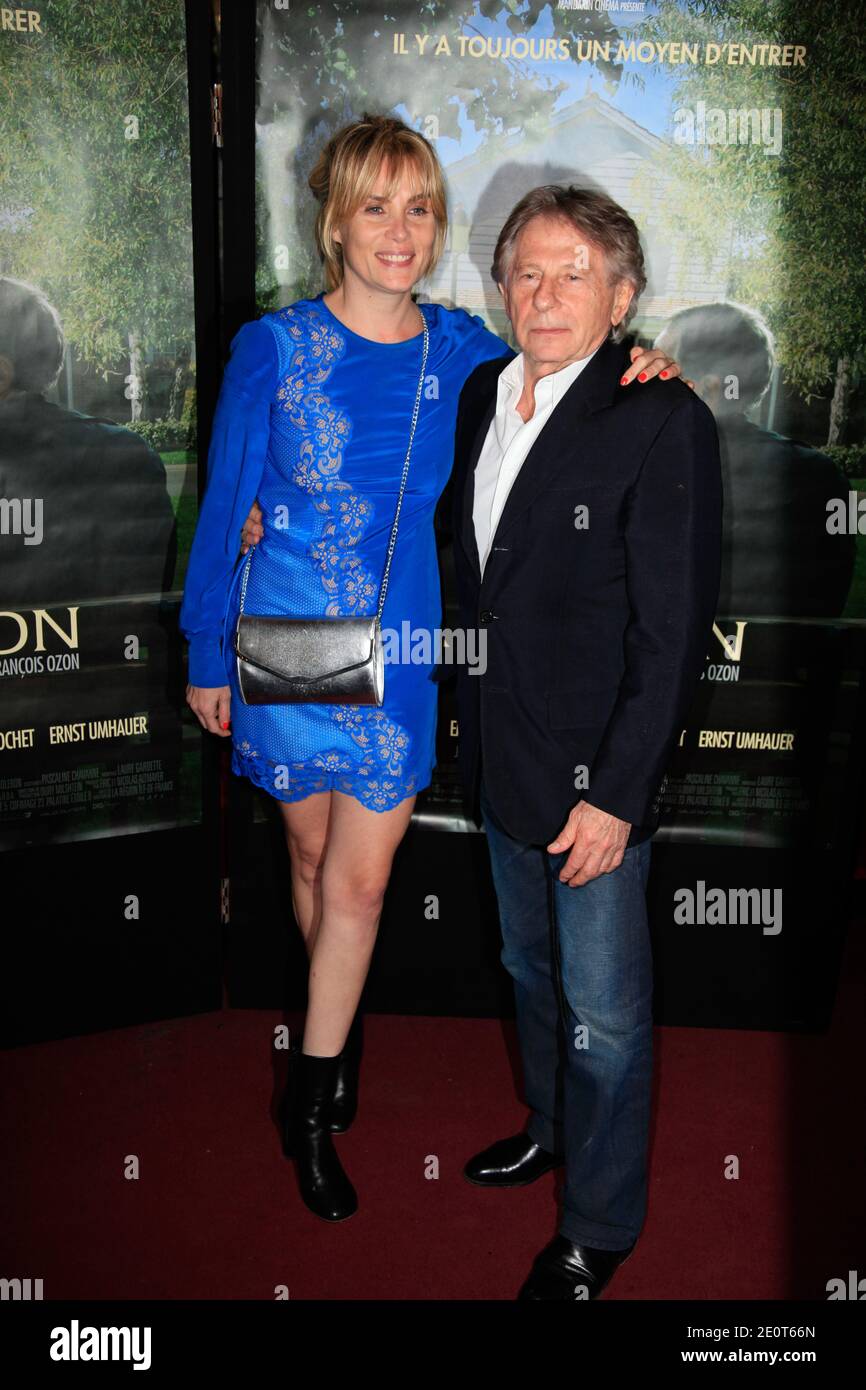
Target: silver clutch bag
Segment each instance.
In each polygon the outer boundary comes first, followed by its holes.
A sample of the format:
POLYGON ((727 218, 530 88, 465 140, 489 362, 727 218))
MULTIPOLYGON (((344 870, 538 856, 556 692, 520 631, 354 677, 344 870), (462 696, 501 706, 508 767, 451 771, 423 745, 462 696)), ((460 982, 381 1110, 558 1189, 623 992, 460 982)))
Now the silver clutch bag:
POLYGON ((381 632, 381 619, 417 421, 428 356, 429 334, 426 318, 421 310, 423 323, 422 361, 399 493, 380 590, 377 612, 374 617, 293 617, 244 613, 244 605, 249 569, 256 547, 250 547, 242 583, 238 618, 233 637, 238 687, 244 704, 299 703, 325 703, 381 705, 384 697, 384 663, 381 632))
POLYGON ((384 661, 379 621, 376 617, 315 619, 239 614, 234 645, 239 690, 245 704, 262 704, 294 701, 314 703, 342 703, 381 705, 384 697, 384 661))

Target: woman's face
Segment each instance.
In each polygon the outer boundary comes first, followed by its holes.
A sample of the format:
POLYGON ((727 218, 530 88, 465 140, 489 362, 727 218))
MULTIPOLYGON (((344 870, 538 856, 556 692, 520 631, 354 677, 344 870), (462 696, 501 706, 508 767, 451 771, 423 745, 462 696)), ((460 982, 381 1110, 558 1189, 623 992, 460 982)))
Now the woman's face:
POLYGON ((422 277, 429 263, 437 226, 429 199, 419 194, 420 178, 412 163, 404 163, 399 181, 390 198, 383 196, 389 182, 387 165, 383 165, 371 194, 334 237, 342 246, 345 279, 356 278, 373 290, 404 294, 422 277))

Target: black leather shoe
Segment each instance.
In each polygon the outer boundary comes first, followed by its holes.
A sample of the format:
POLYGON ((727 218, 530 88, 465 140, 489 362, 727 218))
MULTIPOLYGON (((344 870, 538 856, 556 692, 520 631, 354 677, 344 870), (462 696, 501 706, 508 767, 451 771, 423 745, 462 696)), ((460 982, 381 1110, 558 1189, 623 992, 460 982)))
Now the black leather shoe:
POLYGON ((357 1193, 339 1161, 328 1126, 338 1058, 309 1056, 296 1046, 289 1050, 289 1078, 280 1113, 283 1147, 286 1156, 295 1159, 302 1198, 312 1212, 326 1221, 341 1221, 354 1214, 358 1207, 357 1193))
POLYGON ((363 1045, 362 1031, 362 1019, 359 1012, 353 1021, 343 1049, 339 1056, 331 1108, 329 1128, 332 1133, 344 1133, 349 1129, 357 1113, 359 1072, 363 1045))
POLYGON ((529 1276, 520 1291, 517 1299, 587 1301, 597 1298, 619 1267, 632 1253, 634 1244, 623 1250, 609 1251, 574 1244, 561 1235, 557 1235, 537 1256, 529 1276))
POLYGON ((464 1176, 473 1184, 488 1187, 506 1188, 528 1185, 552 1169, 564 1163, 564 1158, 546 1151, 532 1141, 526 1132, 498 1141, 469 1160, 464 1169, 464 1176))

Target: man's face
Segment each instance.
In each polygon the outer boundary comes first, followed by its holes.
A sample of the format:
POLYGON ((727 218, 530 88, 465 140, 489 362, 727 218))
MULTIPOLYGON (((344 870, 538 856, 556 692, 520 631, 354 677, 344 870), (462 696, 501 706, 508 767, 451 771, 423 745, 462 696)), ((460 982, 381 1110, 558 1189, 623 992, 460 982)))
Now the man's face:
POLYGON ((620 322, 633 296, 633 287, 627 280, 610 282, 603 251, 563 218, 540 215, 526 224, 515 245, 505 284, 500 287, 517 342, 531 368, 541 376, 591 354, 607 337, 611 327, 620 322))

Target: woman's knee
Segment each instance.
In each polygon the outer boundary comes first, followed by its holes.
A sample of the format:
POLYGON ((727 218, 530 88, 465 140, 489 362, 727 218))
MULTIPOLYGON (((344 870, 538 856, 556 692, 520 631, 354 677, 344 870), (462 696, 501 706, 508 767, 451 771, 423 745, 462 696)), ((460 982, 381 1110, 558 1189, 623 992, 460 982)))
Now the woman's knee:
POLYGON ((388 883, 388 875, 369 867, 354 870, 335 871, 332 875, 326 872, 323 881, 323 899, 325 914, 332 910, 343 916, 353 916, 365 921, 378 917, 381 912, 388 883))
POLYGON ((287 837, 290 858, 293 870, 305 885, 312 886, 320 879, 324 866, 326 846, 326 837, 294 834, 288 830, 287 837))

